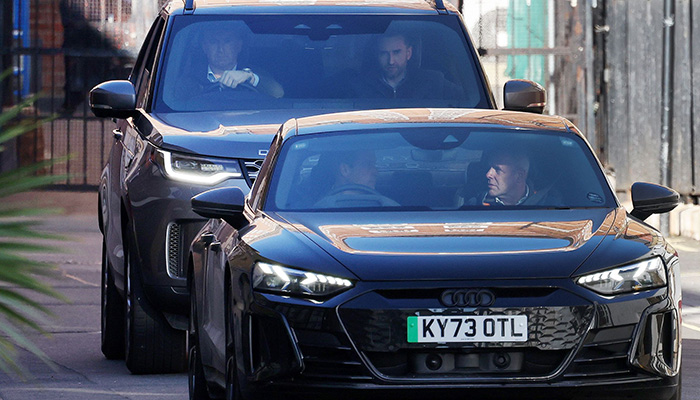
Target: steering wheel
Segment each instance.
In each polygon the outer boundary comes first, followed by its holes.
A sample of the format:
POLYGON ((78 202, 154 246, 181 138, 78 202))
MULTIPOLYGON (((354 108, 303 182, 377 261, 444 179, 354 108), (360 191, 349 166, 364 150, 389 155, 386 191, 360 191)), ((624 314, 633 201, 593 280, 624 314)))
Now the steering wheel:
POLYGON ((211 83, 203 87, 199 94, 203 94, 215 92, 221 90, 221 91, 226 90, 236 90, 243 89, 257 93, 259 93, 258 88, 248 83, 242 83, 236 86, 235 88, 224 85, 218 82, 211 82, 211 83))
POLYGON ((323 198, 314 205, 320 208, 334 208, 357 207, 374 207, 378 206, 383 207, 400 206, 400 204, 376 191, 370 187, 358 184, 346 184, 333 189, 323 198))
POLYGON ((367 186, 359 184, 345 184, 347 185, 342 185, 331 190, 327 195, 328 197, 338 195, 344 192, 360 192, 358 193, 350 193, 347 195, 354 195, 359 194, 383 196, 375 190, 367 186))

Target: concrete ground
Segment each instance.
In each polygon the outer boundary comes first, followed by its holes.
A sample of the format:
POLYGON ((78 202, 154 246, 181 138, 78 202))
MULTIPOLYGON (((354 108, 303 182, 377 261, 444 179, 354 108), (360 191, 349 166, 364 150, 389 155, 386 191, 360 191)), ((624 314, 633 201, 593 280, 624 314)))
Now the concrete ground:
POLYGON ((6 204, 30 208, 45 208, 60 209, 60 213, 70 215, 75 215, 82 214, 87 215, 91 214, 96 216, 98 208, 97 199, 97 191, 84 192, 45 190, 40 191, 33 191, 21 193, 11 196, 6 199, 6 204))

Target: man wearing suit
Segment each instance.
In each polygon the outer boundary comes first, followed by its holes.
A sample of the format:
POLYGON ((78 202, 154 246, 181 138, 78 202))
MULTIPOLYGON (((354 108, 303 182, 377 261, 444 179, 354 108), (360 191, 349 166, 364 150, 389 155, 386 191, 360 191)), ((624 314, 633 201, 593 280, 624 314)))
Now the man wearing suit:
POLYGON ((242 34, 232 29, 218 29, 208 32, 201 42, 201 47, 207 59, 208 65, 207 70, 193 77, 184 85, 189 95, 196 95, 212 87, 222 90, 226 88, 236 89, 240 86, 272 97, 279 98, 285 94, 281 85, 263 72, 239 65, 239 55, 243 47, 243 41, 242 34))

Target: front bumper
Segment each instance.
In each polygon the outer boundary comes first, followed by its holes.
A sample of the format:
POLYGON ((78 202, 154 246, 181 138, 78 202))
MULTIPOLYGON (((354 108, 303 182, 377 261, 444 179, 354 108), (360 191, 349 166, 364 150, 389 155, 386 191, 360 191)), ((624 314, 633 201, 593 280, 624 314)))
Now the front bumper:
MULTIPOLYGON (((389 289, 368 285, 356 288, 331 304, 317 304, 256 292, 254 310, 249 317, 251 338, 265 338, 251 341, 243 354, 249 354, 251 371, 247 371, 251 383, 259 388, 294 390, 354 389, 419 390, 450 389, 481 391, 500 390, 532 390, 534 395, 540 393, 601 398, 608 394, 636 394, 638 398, 664 399, 671 396, 677 385, 680 366, 680 314, 665 288, 610 300, 593 298, 590 293, 570 282, 552 281, 537 287, 523 287, 517 282, 500 282, 498 287, 486 286, 496 293, 497 302, 487 309, 447 309, 437 301, 445 283, 424 284, 419 288, 398 284, 389 289), (439 314, 527 314, 529 323, 528 341, 522 343, 422 344, 406 342, 406 317, 416 315, 439 314), (437 356, 443 361, 438 369, 426 368, 426 358, 437 356), (271 350, 266 343, 275 343, 276 348, 271 350)), ((455 287, 477 287, 474 282, 456 282, 455 287)))
POLYGON ((206 190, 227 186, 236 186, 247 192, 254 176, 258 173, 251 168, 259 168, 259 164, 248 166, 250 160, 241 160, 241 169, 246 168, 245 178, 229 179, 214 186, 204 186, 184 183, 171 180, 165 177, 158 166, 153 163, 146 163, 133 178, 130 182, 128 198, 130 216, 132 224, 140 275, 147 298, 155 308, 167 314, 186 315, 189 310, 189 300, 186 285, 188 254, 190 244, 207 220, 193 212, 190 203, 192 197, 206 190))

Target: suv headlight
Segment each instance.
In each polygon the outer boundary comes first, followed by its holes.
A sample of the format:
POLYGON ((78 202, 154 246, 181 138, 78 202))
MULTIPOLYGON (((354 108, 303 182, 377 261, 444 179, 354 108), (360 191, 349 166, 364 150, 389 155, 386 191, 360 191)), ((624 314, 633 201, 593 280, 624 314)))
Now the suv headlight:
POLYGON ((166 176, 171 179, 178 181, 204 185, 215 185, 229 178, 239 178, 243 177, 241 170, 239 161, 206 157, 194 156, 170 152, 162 150, 157 150, 157 158, 159 163, 162 167, 166 176))
POLYGON ((641 291, 665 286, 667 284, 665 267, 660 257, 650 259, 620 267, 615 268, 578 277, 575 281, 580 285, 600 294, 607 295, 614 295, 641 291))
POLYGON ((260 290, 275 292, 282 294, 322 297, 337 293, 345 290, 353 286, 353 283, 347 279, 305 271, 298 270, 262 262, 257 262, 253 271, 253 287, 260 290))

